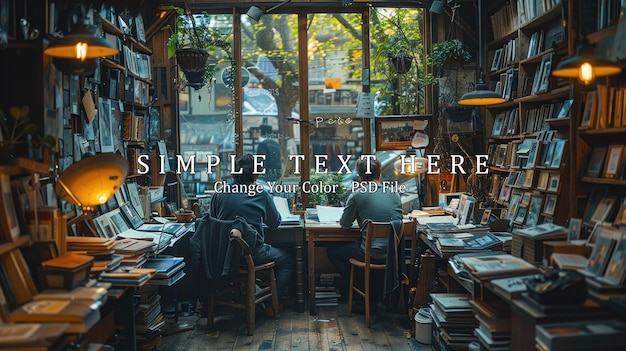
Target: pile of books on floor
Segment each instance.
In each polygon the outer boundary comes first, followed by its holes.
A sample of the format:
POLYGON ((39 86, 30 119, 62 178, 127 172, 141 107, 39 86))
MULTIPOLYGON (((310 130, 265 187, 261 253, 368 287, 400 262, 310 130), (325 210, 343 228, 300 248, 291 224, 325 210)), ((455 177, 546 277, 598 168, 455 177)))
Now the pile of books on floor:
POLYGON ((482 345, 484 349, 492 351, 505 351, 510 350, 511 344, 511 330, 510 307, 502 300, 495 300, 491 301, 485 301, 471 300, 472 309, 479 323, 478 327, 474 329, 474 334, 482 345))
POLYGON ((327 274, 320 274, 318 282, 315 287, 315 296, 316 306, 337 306, 341 295, 338 288, 335 285, 335 278, 340 279, 339 274, 325 273, 327 274))
POLYGON ((154 277, 150 280, 150 284, 170 286, 172 285, 185 276, 184 266, 186 265, 183 257, 158 257, 154 258, 148 258, 142 266, 144 268, 156 269, 154 277))
POLYGON ((429 306, 431 310, 434 324, 433 327, 433 346, 435 350, 464 349, 468 349, 468 344, 478 339, 474 334, 474 329, 478 326, 478 322, 474 315, 470 302, 471 298, 471 294, 453 293, 431 293, 432 302, 429 306))
POLYGON ((165 325, 165 321, 164 316, 161 310, 161 296, 159 295, 157 286, 146 285, 140 289, 136 296, 138 303, 136 311, 136 336, 137 344, 139 349, 151 350, 160 345, 162 340, 162 330, 165 325))

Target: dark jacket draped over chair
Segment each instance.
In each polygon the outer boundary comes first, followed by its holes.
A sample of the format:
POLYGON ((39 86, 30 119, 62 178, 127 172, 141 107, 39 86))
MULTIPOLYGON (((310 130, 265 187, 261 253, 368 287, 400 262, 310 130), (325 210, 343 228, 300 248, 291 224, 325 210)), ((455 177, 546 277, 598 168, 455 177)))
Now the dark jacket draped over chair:
POLYGON ((241 231, 242 237, 246 242, 254 244, 257 232, 244 218, 238 217, 233 220, 222 220, 214 218, 206 214, 204 217, 196 221, 196 230, 190 241, 190 247, 192 262, 191 273, 201 294, 209 292, 209 288, 214 291, 221 288, 237 279, 238 270, 240 263, 240 251, 230 239, 230 232, 234 229, 241 231))

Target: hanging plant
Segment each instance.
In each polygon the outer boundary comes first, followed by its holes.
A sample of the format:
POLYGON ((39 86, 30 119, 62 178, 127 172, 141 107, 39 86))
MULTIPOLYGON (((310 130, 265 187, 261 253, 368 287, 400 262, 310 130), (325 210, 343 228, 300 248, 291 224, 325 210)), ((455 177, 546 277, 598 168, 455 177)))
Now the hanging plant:
MULTIPOLYGON (((194 15, 182 8, 172 5, 167 8, 173 10, 178 14, 174 26, 168 25, 163 27, 163 30, 170 30, 171 34, 167 42, 168 58, 176 57, 179 69, 183 72, 187 85, 197 90, 207 84, 215 75, 216 67, 223 58, 232 61, 231 46, 227 35, 223 34, 218 30, 210 27, 207 22, 203 21, 198 22, 194 15)), ((207 12, 202 12, 203 15, 208 16, 207 12)))
POLYGON ((457 65, 459 67, 463 67, 463 65, 471 59, 471 55, 465 48, 463 43, 458 39, 452 39, 432 44, 432 51, 431 58, 434 64, 438 66, 450 65, 451 66, 457 65))

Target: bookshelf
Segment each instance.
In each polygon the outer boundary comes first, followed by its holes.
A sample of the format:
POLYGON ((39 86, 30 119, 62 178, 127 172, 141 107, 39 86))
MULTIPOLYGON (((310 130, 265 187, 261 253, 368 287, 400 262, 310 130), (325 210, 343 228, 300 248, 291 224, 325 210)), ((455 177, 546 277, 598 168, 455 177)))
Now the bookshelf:
POLYGON ((493 206, 507 208, 506 218, 510 220, 513 228, 539 224, 545 222, 565 223, 569 217, 569 202, 564 194, 569 180, 569 148, 571 107, 573 103, 572 90, 567 81, 554 79, 550 74, 551 68, 569 52, 568 28, 562 26, 569 18, 569 8, 560 1, 541 2, 519 0, 515 1, 496 1, 483 8, 491 20, 492 31, 487 34, 487 65, 491 65, 489 76, 491 87, 508 101, 501 104, 488 106, 484 109, 490 172, 488 200, 493 206), (553 187, 541 186, 548 178, 554 182, 553 187), (509 26, 501 23, 503 17, 509 21, 509 26))

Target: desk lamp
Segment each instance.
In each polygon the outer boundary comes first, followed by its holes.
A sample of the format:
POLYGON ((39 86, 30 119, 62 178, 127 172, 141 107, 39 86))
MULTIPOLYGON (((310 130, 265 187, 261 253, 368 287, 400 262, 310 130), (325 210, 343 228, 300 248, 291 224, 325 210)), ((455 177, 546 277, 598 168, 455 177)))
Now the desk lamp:
POLYGON ((91 223, 93 211, 96 207, 105 203, 109 200, 120 187, 125 180, 128 170, 128 161, 120 155, 109 153, 103 153, 87 157, 69 167, 66 171, 62 173, 57 181, 55 188, 56 192, 60 199, 64 200, 76 205, 82 210, 82 214, 68 221, 68 226, 83 220, 91 223))

